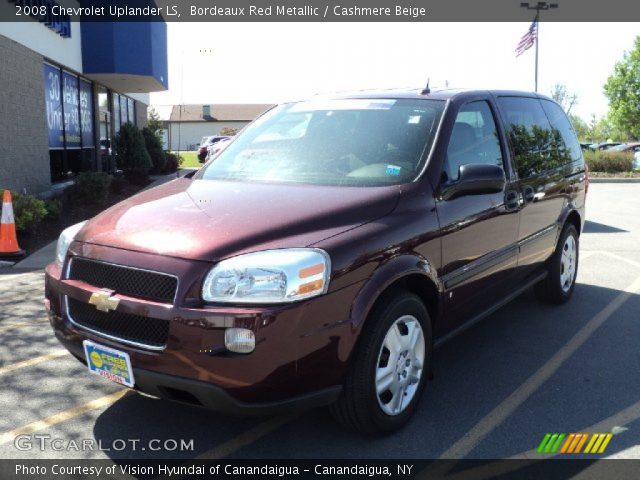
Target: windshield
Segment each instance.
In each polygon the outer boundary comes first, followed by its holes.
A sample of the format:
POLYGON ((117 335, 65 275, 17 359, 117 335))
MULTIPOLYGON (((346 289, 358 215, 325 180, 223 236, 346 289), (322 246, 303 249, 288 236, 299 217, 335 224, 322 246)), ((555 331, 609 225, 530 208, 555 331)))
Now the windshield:
POLYGON ((206 179, 279 183, 284 182, 329 185, 372 186, 405 183, 414 180, 422 169, 425 158, 430 150, 445 105, 445 101, 404 99, 347 99, 312 101, 281 105, 268 112, 249 126, 223 151, 195 177, 206 179))

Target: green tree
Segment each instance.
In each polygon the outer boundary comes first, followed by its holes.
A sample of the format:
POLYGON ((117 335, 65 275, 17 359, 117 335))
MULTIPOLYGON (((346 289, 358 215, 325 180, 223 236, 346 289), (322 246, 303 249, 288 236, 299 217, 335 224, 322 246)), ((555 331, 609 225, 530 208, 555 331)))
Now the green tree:
POLYGON ((592 113, 590 120, 588 124, 588 134, 589 140, 593 143, 597 142, 599 140, 598 139, 595 134, 596 133, 596 129, 598 122, 596 115, 592 113))
POLYGON ((572 109, 578 102, 578 98, 577 94, 570 92, 565 84, 557 83, 552 87, 551 94, 551 98, 559 104, 568 115, 570 115, 572 109))
POLYGON ((609 101, 609 118, 613 126, 620 133, 634 139, 640 138, 640 35, 635 40, 634 48, 629 52, 625 52, 622 60, 616 63, 613 74, 608 79, 604 87, 604 91, 609 101))
POLYGON ((158 135, 154 133, 152 129, 148 127, 143 127, 142 132, 145 142, 145 146, 153 164, 153 171, 156 173, 161 173, 165 166, 165 153, 162 147, 162 142, 158 135))
POLYGON ((615 141, 625 140, 626 136, 613 126, 607 117, 603 117, 599 119, 593 114, 588 125, 587 136, 588 140, 594 143, 605 142, 610 140, 615 141))
POLYGON ((567 114, 570 121, 578 137, 581 141, 587 139, 589 135, 589 127, 583 119, 576 115, 571 113, 571 110, 578 104, 578 98, 577 94, 570 92, 566 85, 557 82, 552 88, 550 94, 551 98, 559 104, 567 114))
POLYGON ((589 136, 590 131, 589 127, 585 121, 580 117, 574 114, 570 114, 569 119, 579 140, 583 142, 589 140, 590 134, 589 136))
POLYGON ((161 140, 161 130, 163 130, 163 123, 157 111, 153 107, 149 107, 148 113, 147 128, 155 135, 161 140))
POLYGON ((145 184, 148 179, 148 175, 153 165, 145 146, 145 141, 141 132, 137 127, 130 123, 124 123, 121 128, 116 138, 116 146, 118 167, 123 170, 126 178, 133 183, 138 184, 145 184))

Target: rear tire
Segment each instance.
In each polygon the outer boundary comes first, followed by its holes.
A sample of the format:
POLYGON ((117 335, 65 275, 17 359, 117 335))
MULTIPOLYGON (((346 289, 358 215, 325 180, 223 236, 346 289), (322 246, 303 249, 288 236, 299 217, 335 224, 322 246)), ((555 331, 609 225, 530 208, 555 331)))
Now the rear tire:
POLYGON ((564 227, 559 238, 555 251, 548 261, 547 270, 548 274, 546 278, 540 282, 535 287, 535 292, 538 299, 545 303, 554 304, 558 305, 567 302, 572 295, 578 270, 579 252, 579 235, 574 225, 568 222, 564 227))
POLYGON ((391 433, 405 425, 413 414, 423 391, 431 369, 432 347, 431 323, 426 307, 416 295, 403 290, 396 289, 385 294, 367 320, 352 361, 341 396, 331 409, 336 420, 349 429, 368 434, 391 433))

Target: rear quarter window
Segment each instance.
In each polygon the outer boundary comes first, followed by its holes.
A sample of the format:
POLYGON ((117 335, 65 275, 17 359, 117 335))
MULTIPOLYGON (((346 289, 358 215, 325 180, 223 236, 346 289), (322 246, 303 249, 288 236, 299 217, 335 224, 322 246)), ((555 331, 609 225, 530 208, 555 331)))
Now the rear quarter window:
MULTIPOLYGON (((519 177, 523 179, 538 175, 544 172, 550 171, 574 161, 573 154, 573 141, 568 145, 562 134, 561 129, 553 126, 548 117, 539 99, 526 97, 498 97, 498 103, 505 119, 507 136, 519 177)), ((560 109, 560 113, 567 122, 564 112, 560 109)), ((569 124, 569 131, 575 136, 569 124)), ((556 111, 554 118, 559 118, 556 111)), ((562 123, 558 119, 558 124, 562 123)))
POLYGON ((555 134, 556 140, 556 147, 560 158, 563 159, 563 163, 579 162, 583 162, 582 149, 571 124, 567 116, 561 107, 556 103, 546 100, 541 100, 541 104, 545 113, 548 118, 552 128, 557 131, 559 135, 555 134))

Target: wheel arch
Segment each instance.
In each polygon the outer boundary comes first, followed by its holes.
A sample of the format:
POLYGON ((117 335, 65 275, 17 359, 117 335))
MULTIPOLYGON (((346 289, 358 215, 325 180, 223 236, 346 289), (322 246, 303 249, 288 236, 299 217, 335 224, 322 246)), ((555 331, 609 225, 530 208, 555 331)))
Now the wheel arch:
POLYGON ((564 223, 562 224, 570 223, 574 225, 579 236, 581 234, 582 226, 582 220, 580 215, 578 211, 576 210, 572 210, 567 213, 564 223))
POLYGON ((387 294, 395 289, 402 289, 415 294, 422 300, 429 313, 432 329, 435 334, 442 311, 441 295, 442 291, 442 285, 438 278, 434 267, 426 258, 415 255, 402 255, 387 261, 374 272, 358 295, 351 311, 351 319, 354 333, 349 350, 349 357, 356 350, 359 338, 366 325, 371 313, 384 299, 387 294))

